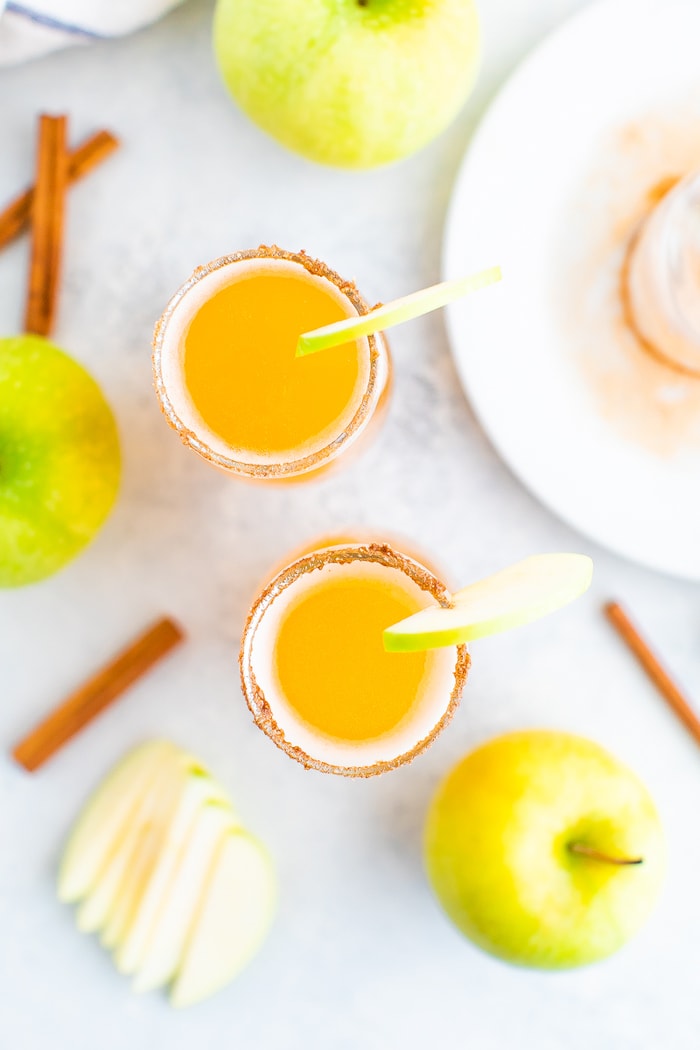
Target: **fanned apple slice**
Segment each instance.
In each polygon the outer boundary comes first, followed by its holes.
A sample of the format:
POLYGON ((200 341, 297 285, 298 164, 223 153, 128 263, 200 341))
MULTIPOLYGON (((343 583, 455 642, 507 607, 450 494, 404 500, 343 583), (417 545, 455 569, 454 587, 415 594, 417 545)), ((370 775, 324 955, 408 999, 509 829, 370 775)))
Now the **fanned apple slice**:
POLYGON ((184 754, 171 772, 171 776, 161 785, 159 793, 153 798, 153 808, 149 819, 143 828, 137 849, 131 860, 117 891, 117 897, 102 930, 101 941, 106 948, 113 949, 123 940, 136 914, 145 891, 160 860, 170 827, 175 819, 193 769, 190 757, 184 754))
POLYGON ((177 971, 194 917, 198 910, 220 844, 224 836, 237 827, 237 819, 228 807, 215 804, 206 804, 198 810, 197 817, 185 843, 180 862, 171 880, 167 895, 160 908, 141 963, 136 972, 133 986, 135 991, 141 992, 164 986, 171 980, 177 971))
POLYGON ((84 932, 102 931, 103 938, 110 923, 114 923, 116 915, 121 916, 124 906, 124 887, 131 885, 136 870, 142 868, 144 858, 149 854, 155 828, 174 805, 187 773, 187 769, 183 753, 175 748, 158 763, 154 778, 144 791, 138 806, 132 814, 122 839, 100 873, 98 879, 78 909, 76 916, 77 927, 84 932))
POLYGON ((252 836, 241 830, 226 835, 220 845, 199 906, 171 992, 171 1004, 176 1007, 190 1006, 212 995, 236 977, 261 945, 274 916, 276 897, 276 882, 272 863, 266 851, 252 836))
POLYGON ((159 762, 166 756, 175 756, 175 746, 165 741, 154 741, 142 745, 129 753, 114 769, 97 789, 79 816, 71 832, 62 856, 58 879, 58 897, 65 902, 74 902, 83 898, 95 884, 100 872, 119 844, 157 771, 159 762))
POLYGON ((387 628, 383 634, 385 650, 395 652, 421 651, 459 644, 520 626, 549 614, 574 600, 587 590, 591 582, 593 565, 590 558, 577 554, 545 554, 533 556, 463 589, 453 595, 453 607, 448 609, 435 606, 421 611, 387 628))
POLYGON ((160 911, 164 905, 175 875, 182 862, 189 838, 202 806, 208 803, 217 803, 227 806, 233 816, 228 796, 221 786, 206 775, 191 773, 186 781, 175 812, 166 833, 155 865, 147 882, 130 923, 123 937, 117 941, 114 960, 119 971, 126 974, 134 973, 144 958, 151 932, 157 922, 160 911))

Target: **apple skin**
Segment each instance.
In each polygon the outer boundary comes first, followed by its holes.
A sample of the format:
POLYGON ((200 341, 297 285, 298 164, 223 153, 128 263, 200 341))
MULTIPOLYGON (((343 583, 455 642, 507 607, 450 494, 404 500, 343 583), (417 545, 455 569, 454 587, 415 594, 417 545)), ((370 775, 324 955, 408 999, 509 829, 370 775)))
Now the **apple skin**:
POLYGON ((665 844, 658 816, 645 787, 630 770, 590 740, 560 732, 526 731, 498 737, 465 757, 443 781, 433 801, 426 824, 425 851, 428 876, 437 897, 456 926, 482 949, 510 963, 546 969, 571 968, 591 963, 615 953, 643 924, 656 898, 665 870, 665 844), (643 864, 621 867, 571 853, 566 844, 576 841, 618 857, 643 857, 643 864))
POLYGON ((65 565, 92 539, 109 513, 117 493, 120 474, 120 451, 115 419, 96 382, 76 361, 42 337, 29 335, 0 339, 0 587, 17 587, 44 579, 65 565))
POLYGON ((471 90, 478 67, 480 39, 475 0, 218 0, 214 22, 214 49, 225 84, 242 109, 258 125, 289 148, 316 162, 346 168, 369 168, 402 159, 428 143, 452 121, 471 90))

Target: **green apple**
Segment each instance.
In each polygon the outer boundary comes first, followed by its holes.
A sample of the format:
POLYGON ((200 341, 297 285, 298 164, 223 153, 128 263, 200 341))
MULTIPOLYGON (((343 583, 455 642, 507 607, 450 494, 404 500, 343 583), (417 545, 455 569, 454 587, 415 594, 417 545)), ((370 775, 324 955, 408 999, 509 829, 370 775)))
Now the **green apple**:
POLYGON ((226 86, 242 108, 257 124, 288 147, 313 160, 340 167, 367 168, 402 159, 428 143, 451 122, 468 95, 475 79, 479 53, 479 30, 474 0, 218 0, 214 22, 214 48, 226 86))
POLYGON ((442 906, 458 928, 484 950, 511 963, 548 969, 574 967, 594 962, 615 952, 634 934, 649 914, 659 889, 665 866, 665 846, 659 818, 645 787, 630 770, 590 740, 560 732, 528 731, 501 736, 477 749, 461 761, 441 784, 430 808, 425 832, 425 854, 429 879, 442 906))
POLYGON ((29 335, 0 339, 0 587, 13 587, 35 582, 57 571, 77 554, 94 536, 107 516, 115 500, 120 474, 120 450, 114 417, 96 382, 77 362, 41 337, 29 335))
POLYGON ((172 1005, 179 1007, 192 1005, 213 994, 236 977, 260 946, 268 931, 275 908, 276 886, 273 867, 267 853, 256 840, 242 830, 225 836, 209 879, 201 909, 198 913, 170 996, 172 1005))
POLYGON ((384 646, 387 651, 401 652, 418 651, 461 644, 485 636, 503 632, 543 617, 573 601, 588 589, 592 580, 593 562, 587 556, 576 554, 546 554, 532 556, 452 594, 452 607, 444 608, 434 605, 390 626, 383 632, 384 646))

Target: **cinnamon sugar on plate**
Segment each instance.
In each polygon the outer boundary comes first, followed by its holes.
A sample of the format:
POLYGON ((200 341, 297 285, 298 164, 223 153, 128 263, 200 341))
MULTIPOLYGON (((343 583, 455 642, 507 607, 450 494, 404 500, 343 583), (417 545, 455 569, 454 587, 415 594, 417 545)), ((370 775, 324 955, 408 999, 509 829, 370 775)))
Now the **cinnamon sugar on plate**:
POLYGON ((573 348, 580 371, 601 417, 628 441, 642 446, 659 458, 669 458, 700 449, 700 379, 683 374, 654 357, 632 329, 621 291, 623 272, 629 249, 643 220, 681 176, 700 166, 700 95, 672 112, 651 112, 605 136, 562 225, 561 265, 556 299, 559 311, 559 323, 567 345, 573 348))

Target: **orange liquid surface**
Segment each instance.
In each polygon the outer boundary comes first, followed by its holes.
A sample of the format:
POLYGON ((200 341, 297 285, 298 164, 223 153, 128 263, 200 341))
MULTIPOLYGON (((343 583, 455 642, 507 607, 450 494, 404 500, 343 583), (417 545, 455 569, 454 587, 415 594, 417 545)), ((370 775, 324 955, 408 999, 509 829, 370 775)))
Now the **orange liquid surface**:
POLYGON ((348 406, 357 390, 360 367, 360 350, 356 342, 303 358, 295 358, 298 335, 350 315, 332 295, 304 273, 269 272, 249 275, 219 290, 195 315, 185 336, 184 359, 185 380, 191 399, 205 423, 234 449, 272 456, 300 450, 311 440, 325 434, 330 441, 347 424, 348 406))
POLYGON ((336 574, 320 580, 304 591, 285 613, 278 632, 274 657, 279 687, 291 707, 311 727, 330 737, 355 742, 370 740, 394 730, 416 704, 429 665, 430 655, 425 653, 396 654, 383 651, 382 633, 385 628, 424 607, 427 603, 408 593, 397 584, 382 578, 336 574))

